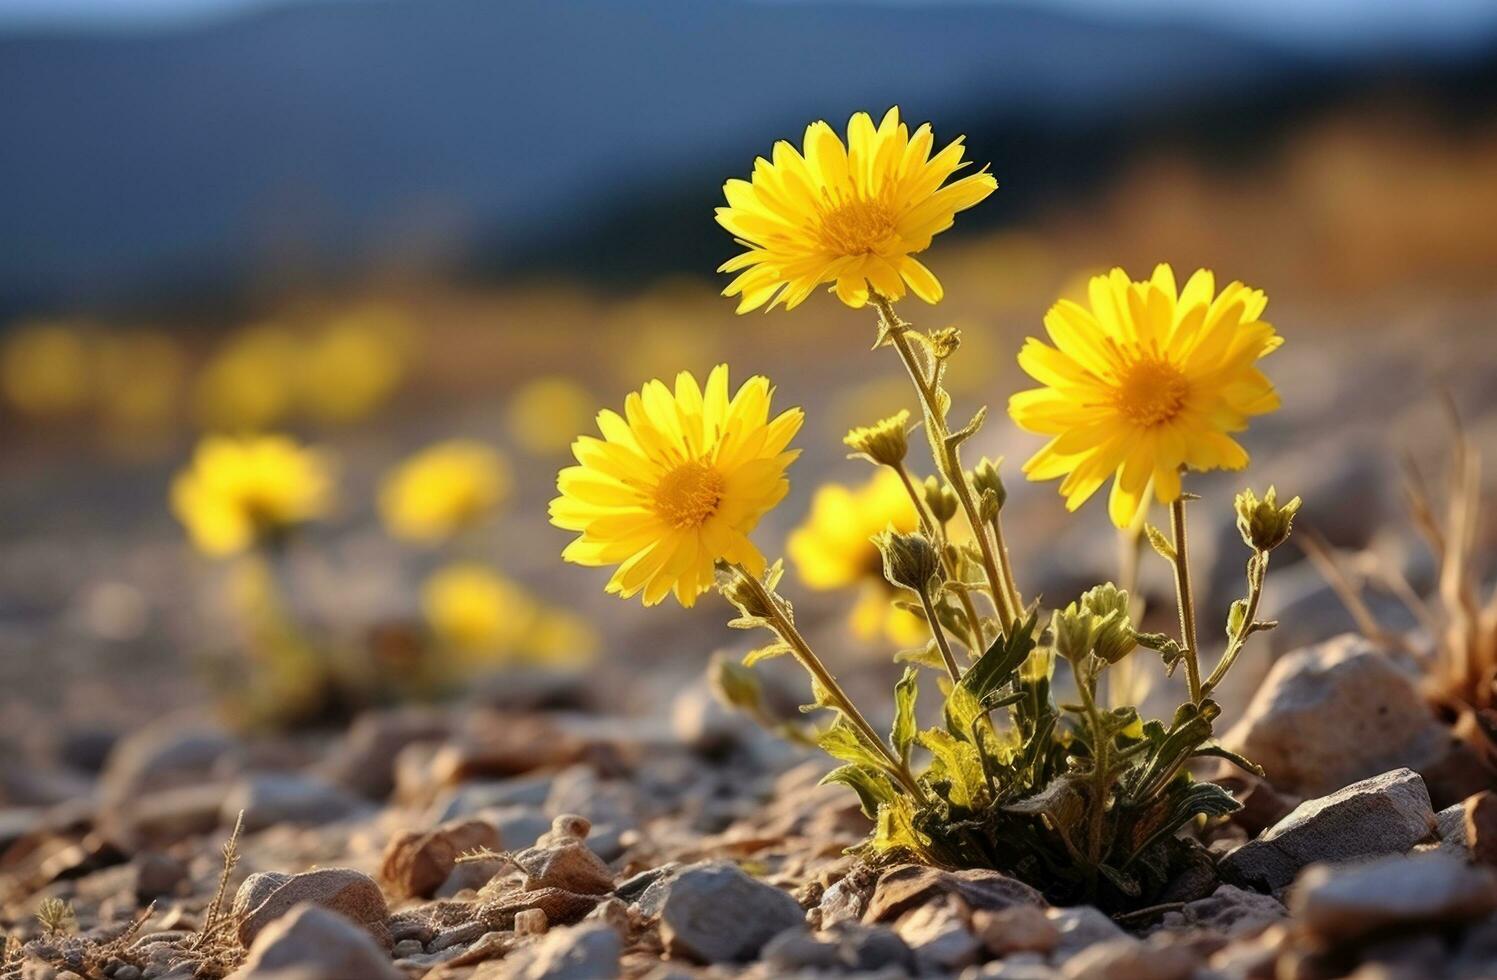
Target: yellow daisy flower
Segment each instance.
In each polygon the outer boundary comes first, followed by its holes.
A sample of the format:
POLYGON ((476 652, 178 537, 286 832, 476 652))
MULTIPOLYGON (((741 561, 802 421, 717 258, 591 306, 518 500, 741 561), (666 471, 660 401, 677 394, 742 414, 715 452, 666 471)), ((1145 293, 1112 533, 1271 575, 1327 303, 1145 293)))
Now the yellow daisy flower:
POLYGON ((656 604, 672 591, 684 607, 714 584, 714 563, 719 559, 740 564, 753 574, 761 574, 765 559, 747 537, 762 516, 782 499, 789 487, 784 473, 799 451, 786 449, 803 422, 803 413, 795 408, 769 420, 772 387, 766 377, 752 377, 730 397, 726 364, 712 370, 704 389, 687 371, 677 375, 674 392, 658 379, 627 397, 623 417, 607 409, 596 417, 603 439, 583 435, 571 446, 579 465, 564 468, 557 477, 560 494, 549 506, 553 525, 581 533, 563 552, 565 560, 586 565, 619 564, 606 589, 626 599, 641 592, 646 605, 656 604))
POLYGON ((1147 282, 1131 282, 1121 268, 1090 280, 1090 309, 1064 299, 1047 312, 1044 323, 1055 347, 1031 337, 1019 354, 1020 367, 1045 386, 1012 395, 1009 412, 1021 428, 1052 437, 1023 467, 1028 478, 1037 481, 1065 477, 1059 488, 1070 510, 1076 509, 1111 476, 1110 517, 1117 526, 1127 527, 1147 501, 1148 487, 1163 504, 1180 498, 1180 470, 1240 469, 1248 463, 1248 453, 1228 434, 1246 429, 1249 417, 1276 410, 1280 399, 1256 362, 1283 342, 1272 326, 1259 319, 1267 303, 1263 293, 1234 281, 1217 293, 1212 272, 1199 269, 1179 291, 1171 267, 1161 263, 1147 282))
POLYGON ((189 467, 177 475, 170 490, 173 511, 187 528, 196 546, 207 554, 219 556, 235 554, 288 529, 326 514, 331 502, 332 479, 329 465, 320 453, 302 447, 287 436, 205 437, 200 443, 189 467))
POLYGON ((787 552, 804 584, 815 590, 831 590, 860 585, 859 597, 848 617, 853 634, 868 641, 881 634, 897 645, 908 646, 925 640, 924 624, 920 618, 892 604, 892 587, 885 587, 882 557, 871 538, 890 527, 907 533, 918 527, 918 515, 897 473, 883 467, 868 481, 857 488, 829 482, 816 490, 806 520, 788 537, 787 552))
POLYGON ((436 444, 415 454, 387 476, 380 490, 379 507, 390 534, 409 541, 436 543, 486 517, 507 494, 510 484, 509 468, 498 451, 476 440, 454 439, 436 444))
POLYGON ((490 657, 513 652, 534 623, 539 613, 538 604, 530 594, 518 584, 483 565, 475 563, 458 563, 438 569, 424 583, 421 593, 422 610, 432 631, 447 648, 459 654, 490 657))
POLYGON ((890 109, 876 128, 867 112, 851 116, 846 144, 824 120, 808 125, 800 153, 787 141, 776 142, 771 160, 758 158, 751 180, 728 180, 723 189, 729 206, 716 209, 717 220, 748 250, 724 263, 718 271, 739 273, 722 294, 741 297, 738 313, 783 303, 788 310, 803 302, 820 283, 834 283, 837 295, 848 307, 861 308, 869 299, 869 285, 890 300, 904 296, 907 287, 926 302, 937 303, 943 294, 939 281, 914 255, 927 249, 936 235, 950 227, 957 212, 974 206, 996 189, 996 181, 985 169, 942 186, 955 172, 966 166, 962 136, 931 157, 934 140, 929 124, 923 124, 911 135, 895 107, 890 109))

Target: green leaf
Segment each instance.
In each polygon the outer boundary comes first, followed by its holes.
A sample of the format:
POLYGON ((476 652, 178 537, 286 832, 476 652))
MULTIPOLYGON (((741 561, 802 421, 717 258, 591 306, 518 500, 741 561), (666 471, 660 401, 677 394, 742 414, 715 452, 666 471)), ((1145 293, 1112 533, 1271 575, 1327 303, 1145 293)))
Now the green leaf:
POLYGON ((1009 630, 1007 637, 998 636, 979 659, 963 674, 961 686, 971 692, 980 701, 1011 680, 1014 674, 1025 661, 1034 647, 1033 632, 1037 622, 1037 613, 1031 613, 1027 621, 1021 624, 1016 621, 1009 630))
POLYGON ((918 856, 924 856, 931 840, 914 826, 915 809, 912 800, 902 795, 878 808, 875 831, 870 844, 876 853, 908 852, 918 856))
POLYGON ((870 767, 876 770, 882 770, 887 763, 876 748, 869 746, 863 736, 840 715, 835 722, 817 736, 817 744, 832 757, 843 762, 870 767))
POLYGON ((1247 613, 1247 601, 1243 599, 1236 599, 1230 606, 1226 624, 1226 634, 1229 639, 1235 638, 1243 628, 1247 613))
POLYGON ((1145 524, 1145 533, 1150 544, 1159 555, 1172 564, 1176 562, 1177 558, 1175 550, 1172 544, 1163 532, 1152 524, 1145 524))
POLYGON ((751 667, 765 660, 772 659, 792 652, 791 647, 781 641, 776 641, 751 650, 742 659, 743 666, 751 667))
POLYGON ((846 764, 833 770, 821 779, 819 784, 841 783, 851 788, 858 795, 862 812, 871 819, 876 819, 881 805, 892 803, 897 795, 892 783, 881 771, 853 764, 846 764))
POLYGON ((1193 752, 1191 757, 1212 757, 1224 759, 1244 770, 1260 777, 1265 777, 1266 773, 1262 767, 1238 753, 1228 749, 1213 740, 1208 742, 1193 752))
POLYGON ((970 742, 956 737, 946 730, 933 728, 921 732, 916 740, 933 754, 934 760, 926 776, 931 779, 945 778, 950 784, 947 800, 955 806, 977 809, 986 793, 986 778, 977 746, 970 742))
POLYGON ((1040 792, 1004 807, 1006 811, 1014 813, 1045 816, 1056 829, 1068 849, 1072 851, 1074 856, 1080 857, 1072 842, 1077 831, 1081 830, 1086 813, 1086 800, 1077 787, 1075 777, 1061 776, 1053 780, 1040 792))
POLYGON ((895 689, 895 699, 896 711, 891 733, 891 741, 900 757, 907 761, 910 748, 917 734, 917 723, 915 711, 918 689, 918 669, 914 666, 908 666, 895 689))
POLYGON ((984 712, 982 702, 963 685, 955 685, 949 690, 944 707, 945 719, 948 731, 959 738, 967 738, 977 720, 984 712))
POLYGON ((906 649, 895 654, 894 659, 896 663, 909 663, 933 669, 945 673, 945 663, 935 642, 931 639, 924 647, 906 649))
POLYGON ((1208 782, 1191 782, 1188 777, 1181 777, 1162 798, 1149 805, 1134 824, 1129 835, 1132 847, 1129 859, 1122 864, 1125 868, 1156 843, 1173 834, 1197 816, 1219 816, 1234 812, 1241 806, 1229 792, 1217 784, 1208 782))

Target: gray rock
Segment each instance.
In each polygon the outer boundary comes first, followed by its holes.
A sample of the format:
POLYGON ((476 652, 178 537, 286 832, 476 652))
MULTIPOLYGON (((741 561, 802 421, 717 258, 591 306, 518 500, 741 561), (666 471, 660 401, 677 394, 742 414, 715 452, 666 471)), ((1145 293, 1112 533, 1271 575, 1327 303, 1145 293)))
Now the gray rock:
POLYGON ((327 868, 289 876, 271 872, 258 873, 247 878, 236 893, 233 909, 238 924, 238 934, 242 944, 248 948, 264 928, 299 904, 310 903, 338 912, 362 927, 385 946, 392 945, 387 923, 389 910, 381 890, 372 878, 356 870, 344 868, 327 868))
POLYGON ((940 900, 917 906, 902 914, 894 925, 895 931, 911 949, 922 972, 934 973, 951 972, 976 963, 984 945, 969 929, 953 898, 947 897, 940 900))
POLYGON ((1286 918, 1288 913, 1284 905, 1274 897, 1223 883, 1210 896, 1188 903, 1178 911, 1167 913, 1162 920, 1163 925, 1171 929, 1204 928, 1235 938, 1253 935, 1286 918))
POLYGON ((549 830, 552 823, 538 806, 521 806, 481 808, 474 816, 487 821, 496 827, 506 848, 514 850, 532 847, 541 836, 549 830))
POLYGON ((220 821, 231 827, 242 810, 244 817, 244 830, 251 833, 281 824, 304 825, 319 825, 349 818, 365 810, 367 804, 321 778, 289 773, 261 773, 249 776, 237 782, 223 799, 220 821))
POLYGON ((1047 903, 1036 890, 1025 884, 995 871, 974 869, 952 872, 919 865, 897 865, 886 870, 880 875, 863 917, 867 923, 891 921, 910 909, 944 895, 955 895, 973 909, 999 909, 1021 904, 1044 907, 1047 903))
POLYGON ((841 922, 862 920, 878 879, 878 869, 860 866, 826 888, 822 895, 819 905, 822 927, 826 928, 841 922))
POLYGON ((621 942, 616 932, 605 923, 589 922, 550 931, 534 945, 520 950, 500 960, 485 962, 472 976, 472 980, 607 980, 620 974, 621 942))
POLYGON ((1112 940, 1092 945, 1065 961, 1062 974, 1065 980, 1187 980, 1196 970, 1196 958, 1186 949, 1176 946, 1153 946, 1130 938, 1112 940))
POLYGON ((1473 866, 1444 853, 1428 853, 1409 856, 1397 855, 1370 862, 1341 866, 1315 865, 1305 871, 1291 892, 1290 906, 1301 926, 1328 943, 1342 943, 1367 937, 1393 928, 1436 923, 1445 924, 1480 919, 1497 909, 1497 875, 1485 867, 1473 866))
POLYGON ((1290 884, 1301 869, 1315 862, 1342 863, 1368 857, 1406 852, 1435 831, 1435 816, 1422 779, 1409 769, 1399 769, 1355 783, 1327 796, 1307 800, 1262 835, 1230 852, 1219 864, 1223 879, 1274 892, 1290 884))
POLYGON ((705 862, 684 868, 663 886, 668 890, 660 911, 660 936, 670 954, 706 963, 745 961, 754 958, 771 937, 804 921, 804 915, 798 903, 788 893, 750 877, 734 865, 724 862, 705 862))
POLYGON ((321 774, 333 783, 371 799, 384 800, 394 787, 393 761, 402 749, 415 743, 440 741, 450 733, 450 725, 440 713, 424 709, 403 708, 364 712, 350 726, 347 734, 321 766, 321 774))
POLYGON ((1419 692, 1418 679, 1411 670, 1360 636, 1349 634, 1286 655, 1274 666, 1240 721, 1222 738, 1225 745, 1262 765, 1277 790, 1307 796, 1322 796, 1358 780, 1399 767, 1418 769, 1438 763, 1448 755, 1452 736, 1447 728, 1436 719, 1419 692))
POLYGON ((813 933, 801 926, 789 929, 772 939, 761 952, 761 961, 778 973, 790 973, 798 970, 849 971, 898 971, 900 976, 917 970, 914 954, 908 945, 894 930, 884 926, 867 926, 852 922, 844 922, 832 928, 813 933))
POLYGON ((365 930, 338 913, 314 904, 296 904, 283 916, 260 930, 251 947, 245 965, 234 975, 236 980, 264 980, 283 970, 300 969, 324 980, 403 980, 404 974, 393 966, 388 956, 373 940, 365 930))
POLYGON ((1079 951, 1095 944, 1121 939, 1131 939, 1115 922, 1099 909, 1091 906, 1076 906, 1067 908, 1054 908, 1046 910, 1046 915, 1057 930, 1058 938, 1055 954, 1056 961, 1062 961, 1079 951))
POLYGON ((243 755, 241 744, 233 736, 217 728, 185 724, 179 719, 164 719, 121 738, 109 755, 100 778, 101 800, 105 806, 123 805, 155 791, 192 785, 209 780, 227 764, 231 765, 243 755))
MULTIPOLYGON (((498 807, 534 807, 537 813, 551 791, 552 777, 547 775, 496 780, 477 780, 464 783, 438 800, 428 816, 433 824, 460 818, 478 816, 482 810, 498 807)), ((542 815, 543 824, 549 825, 549 821, 542 815)))

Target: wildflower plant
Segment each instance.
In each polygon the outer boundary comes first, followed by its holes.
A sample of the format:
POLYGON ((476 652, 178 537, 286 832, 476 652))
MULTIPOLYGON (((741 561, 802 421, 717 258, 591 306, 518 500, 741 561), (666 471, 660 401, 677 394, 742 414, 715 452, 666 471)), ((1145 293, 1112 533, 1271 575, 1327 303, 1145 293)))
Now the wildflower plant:
MULTIPOLYGON (((1087 900, 1115 909, 1147 903, 1202 853, 1179 835, 1185 826, 1238 808, 1227 790, 1191 775, 1191 760, 1214 755, 1253 768, 1211 739, 1220 708, 1211 696, 1252 634, 1275 625, 1255 618, 1270 554, 1288 536, 1299 502, 1245 492, 1235 506, 1248 553, 1246 595, 1227 612, 1227 649, 1204 675, 1187 545, 1185 473, 1246 465, 1248 455, 1234 439, 1251 417, 1277 407, 1277 395, 1256 364, 1281 341, 1262 316, 1264 295, 1234 282, 1217 292, 1211 272, 1196 272, 1180 290, 1168 265, 1140 283, 1118 269, 1091 282, 1090 309, 1062 301, 1044 319, 1052 345, 1030 339, 1019 362, 1042 386, 1013 396, 1009 410, 1017 424, 1050 440, 1024 467, 1030 480, 1057 479, 1072 510, 1112 479, 1108 513, 1120 527, 1139 524, 1175 573, 1179 634, 1138 632, 1126 591, 1106 582, 1055 609, 1024 598, 1004 534, 1005 489, 1001 459, 964 463, 963 450, 986 424, 986 409, 958 417, 944 377, 962 347, 959 330, 918 331, 894 306, 907 290, 931 304, 942 299, 938 280, 915 256, 997 186, 985 170, 947 183, 965 165, 960 138, 935 154, 929 126, 911 132, 892 109, 877 126, 862 112, 850 120, 846 144, 825 122, 809 126, 801 149, 781 141, 747 180, 728 181, 718 219, 746 250, 721 270, 740 273, 723 292, 740 298, 739 311, 798 305, 826 282, 844 304, 876 310, 875 350, 890 349, 908 374, 920 408, 849 432, 845 444, 906 495, 913 521, 888 520, 870 534, 895 607, 917 616, 926 633, 894 689, 892 726, 886 734, 868 720, 800 630, 790 601, 780 591, 782 563, 766 561, 748 538, 759 518, 782 497, 800 412, 768 417, 769 382, 755 377, 729 401, 725 367, 714 370, 705 395, 688 374, 672 390, 657 380, 629 398, 624 416, 601 413, 602 440, 583 436, 573 446, 579 465, 562 470, 551 520, 580 535, 564 552, 572 562, 617 566, 608 591, 654 604, 672 592, 687 606, 709 587, 708 573, 739 614, 729 625, 770 635, 744 662, 789 655, 811 676, 811 710, 831 713, 813 739, 841 764, 825 778, 851 787, 876 826, 862 850, 869 859, 910 858, 948 867, 990 867, 1020 876, 1057 901, 1087 900), (1145 654, 1157 650, 1168 672, 1184 665, 1187 693, 1169 720, 1145 719, 1133 705, 1103 705, 1097 692, 1108 672, 1145 654), (922 728, 917 710, 925 670, 936 672, 940 723, 922 728), (934 472, 922 478, 909 463, 917 429, 931 452, 934 472), (1147 508, 1156 499, 1171 510, 1169 534, 1146 523, 1147 508)), ((810 554, 843 544, 825 530, 790 545, 798 562, 830 581, 867 559, 810 554)), ((713 675, 730 702, 760 714, 751 674, 719 665, 713 675)))

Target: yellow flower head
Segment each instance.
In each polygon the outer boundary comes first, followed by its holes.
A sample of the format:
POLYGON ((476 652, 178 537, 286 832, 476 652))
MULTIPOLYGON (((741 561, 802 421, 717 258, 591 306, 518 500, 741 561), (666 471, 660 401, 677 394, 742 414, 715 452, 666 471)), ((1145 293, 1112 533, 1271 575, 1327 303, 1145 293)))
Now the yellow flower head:
POLYGON ((178 474, 171 487, 171 502, 174 513, 185 525, 198 548, 209 555, 228 555, 240 552, 274 535, 324 515, 331 504, 332 479, 328 463, 319 452, 301 447, 289 437, 272 435, 240 438, 209 435, 200 442, 190 466, 178 474))
POLYGON ((939 281, 914 255, 927 249, 935 236, 952 225, 956 212, 972 207, 996 190, 996 181, 985 169, 942 186, 955 172, 967 165, 961 136, 931 157, 934 140, 929 124, 923 124, 911 135, 894 107, 876 127, 867 112, 851 116, 846 144, 824 120, 807 126, 801 153, 787 141, 777 141, 770 160, 758 158, 751 180, 729 180, 723 188, 729 206, 716 209, 717 220, 748 250, 720 266, 719 272, 740 272, 722 294, 741 297, 738 313, 783 303, 791 310, 805 300, 820 283, 833 283, 842 302, 857 309, 869 300, 869 286, 888 299, 899 299, 909 289, 928 303, 938 302, 943 293, 939 281))
POLYGON ((440 568, 428 578, 422 589, 422 609, 429 626, 440 642, 456 653, 490 656, 512 652, 533 625, 539 612, 536 600, 519 585, 485 566, 474 563, 462 563, 440 568))
POLYGON ((803 582, 814 590, 830 590, 848 586, 870 577, 882 580, 882 558, 871 537, 891 527, 902 532, 913 531, 918 525, 917 513, 899 476, 891 469, 881 469, 869 480, 856 488, 830 482, 816 489, 807 519, 788 537, 787 552, 803 582))
POLYGON ((1259 319, 1267 303, 1263 293, 1233 281, 1216 294, 1213 273, 1199 269, 1178 292, 1171 267, 1161 263, 1147 282, 1131 282, 1121 268, 1090 280, 1090 310, 1064 299, 1047 312, 1044 323, 1054 347, 1030 337, 1019 356, 1020 367, 1045 386, 1012 395, 1009 411, 1021 428, 1052 437, 1022 468, 1031 481, 1065 477, 1059 488, 1074 511, 1111 476, 1110 517, 1118 527, 1128 526, 1147 501, 1149 485, 1162 503, 1174 502, 1180 495, 1180 470, 1239 469, 1248 463, 1247 453, 1228 433, 1245 430, 1250 417, 1277 409, 1280 399, 1256 362, 1283 342, 1272 326, 1259 319))
POLYGON ((535 378, 514 391, 507 408, 506 419, 511 438, 522 448, 535 455, 559 454, 567 448, 577 430, 586 424, 592 413, 592 397, 577 381, 562 375, 535 378))
POLYGON ((789 491, 784 471, 799 453, 786 448, 802 424, 804 414, 796 408, 769 419, 772 387, 766 377, 751 377, 730 398, 727 366, 719 365, 710 374, 704 389, 687 371, 677 375, 674 392, 658 379, 627 397, 623 417, 607 409, 596 417, 603 439, 583 435, 571 446, 579 465, 563 468, 558 477, 559 496, 549 505, 553 525, 581 534, 562 553, 566 560, 585 565, 619 564, 606 588, 626 599, 642 591, 645 605, 656 604, 672 591, 684 607, 713 585, 715 561, 740 563, 752 574, 761 574, 765 559, 747 537, 761 517, 789 491))
POLYGON ((384 479, 379 498, 380 510, 389 531, 394 536, 415 542, 436 543, 486 517, 507 494, 510 484, 509 469, 499 452, 475 440, 455 439, 436 444, 412 456, 384 479))
POLYGON ((15 407, 25 414, 40 416, 63 414, 81 409, 87 403, 92 393, 91 381, 92 359, 89 343, 84 333, 71 324, 59 322, 39 324, 22 328, 7 337, 0 349, 0 390, 15 407))

